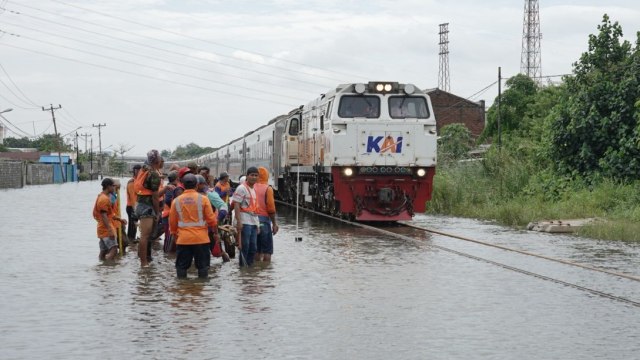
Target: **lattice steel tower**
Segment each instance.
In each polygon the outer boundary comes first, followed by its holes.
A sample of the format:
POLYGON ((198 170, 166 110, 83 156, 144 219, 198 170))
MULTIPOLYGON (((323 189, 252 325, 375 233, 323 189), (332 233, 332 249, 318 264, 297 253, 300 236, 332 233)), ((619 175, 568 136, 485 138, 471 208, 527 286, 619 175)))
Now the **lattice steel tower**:
POLYGON ((525 0, 524 9, 522 47, 520 72, 528 76, 537 82, 541 80, 542 73, 541 70, 541 53, 540 46, 542 36, 540 32, 539 5, 537 0, 525 0))
POLYGON ((438 87, 440 89, 449 92, 450 90, 449 68, 448 33, 449 33, 448 28, 449 23, 445 23, 439 25, 440 32, 439 30, 440 39, 439 43, 440 47, 439 58, 439 64, 438 87))

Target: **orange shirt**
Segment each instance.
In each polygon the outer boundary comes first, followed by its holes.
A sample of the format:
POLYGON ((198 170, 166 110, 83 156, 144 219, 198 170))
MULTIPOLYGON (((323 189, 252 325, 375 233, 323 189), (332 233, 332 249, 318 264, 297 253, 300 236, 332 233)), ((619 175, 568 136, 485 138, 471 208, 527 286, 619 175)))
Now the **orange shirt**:
POLYGON ((131 207, 135 206, 135 205, 137 201, 137 195, 134 189, 134 180, 133 178, 128 181, 126 190, 127 192, 127 206, 131 206, 131 207))
POLYGON ((105 225, 102 219, 101 212, 106 212, 107 217, 109 221, 109 224, 112 228, 113 233, 115 236, 115 230, 113 227, 113 219, 115 214, 109 196, 101 192, 98 196, 95 203, 93 211, 93 216, 97 223, 97 236, 100 238, 110 237, 109 230, 105 225))
POLYGON ((169 214, 169 221, 170 233, 177 236, 176 245, 196 245, 209 243, 208 230, 208 226, 213 227, 217 226, 217 220, 207 196, 198 193, 193 189, 187 189, 179 196, 173 200, 169 214))

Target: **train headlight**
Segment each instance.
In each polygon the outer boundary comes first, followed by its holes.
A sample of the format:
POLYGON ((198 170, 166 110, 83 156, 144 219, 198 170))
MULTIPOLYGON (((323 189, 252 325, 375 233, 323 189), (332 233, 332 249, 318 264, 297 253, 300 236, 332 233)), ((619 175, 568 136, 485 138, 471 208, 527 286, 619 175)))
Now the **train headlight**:
POLYGON ((363 94, 366 90, 366 88, 364 84, 360 83, 356 84, 355 83, 354 90, 357 94, 363 94))
POLYGON ((345 168, 344 171, 344 175, 349 177, 353 175, 353 169, 351 168, 345 168))
POLYGON ((384 84, 377 84, 376 86, 376 90, 380 92, 382 92, 384 90, 385 86, 384 84))
POLYGON ((392 90, 392 85, 390 84, 385 84, 384 87, 384 91, 388 92, 392 90))
POLYGON ((421 168, 417 170, 416 174, 420 177, 424 177, 426 174, 426 170, 421 168))

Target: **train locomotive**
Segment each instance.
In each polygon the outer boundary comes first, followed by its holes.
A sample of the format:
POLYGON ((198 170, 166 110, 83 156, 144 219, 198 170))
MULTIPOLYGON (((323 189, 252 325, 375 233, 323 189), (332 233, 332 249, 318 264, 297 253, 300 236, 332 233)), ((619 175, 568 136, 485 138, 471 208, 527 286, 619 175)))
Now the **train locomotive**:
POLYGON ((387 221, 410 220, 415 213, 425 212, 426 202, 430 199, 437 160, 437 142, 436 123, 429 96, 414 85, 394 82, 370 82, 340 85, 307 104, 275 118, 259 128, 246 134, 195 160, 200 165, 207 165, 213 174, 228 171, 233 182, 237 182, 246 169, 251 166, 264 166, 270 170, 269 182, 281 200, 341 217, 361 221, 387 221))

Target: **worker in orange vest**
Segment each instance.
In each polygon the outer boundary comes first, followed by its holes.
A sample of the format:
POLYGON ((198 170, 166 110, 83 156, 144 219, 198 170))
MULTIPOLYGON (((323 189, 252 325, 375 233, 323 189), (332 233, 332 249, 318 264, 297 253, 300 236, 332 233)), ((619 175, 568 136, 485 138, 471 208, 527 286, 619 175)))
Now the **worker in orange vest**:
POLYGON ((268 170, 264 167, 258 167, 259 174, 258 181, 254 186, 258 205, 258 210, 257 212, 260 224, 260 230, 257 236, 257 252, 255 256, 256 261, 270 262, 273 251, 273 237, 279 230, 276 220, 276 210, 274 192, 272 187, 268 184, 269 176, 268 170))
POLYGON ((207 196, 196 192, 197 180, 194 174, 186 174, 181 180, 186 190, 172 202, 169 215, 169 224, 171 235, 176 237, 176 269, 178 278, 186 278, 188 269, 194 259, 199 278, 207 278, 211 254, 209 246, 208 226, 215 228, 217 224, 217 220, 207 196))
POLYGON ((99 240, 100 251, 99 256, 99 260, 111 260, 116 256, 118 249, 116 238, 116 227, 113 225, 119 222, 126 225, 126 220, 120 218, 111 203, 111 196, 115 191, 115 182, 110 178, 104 178, 101 183, 102 189, 97 198, 93 210, 93 216, 97 223, 97 233, 99 240))

